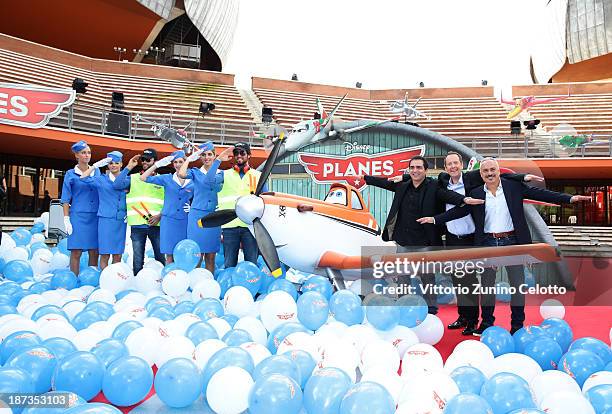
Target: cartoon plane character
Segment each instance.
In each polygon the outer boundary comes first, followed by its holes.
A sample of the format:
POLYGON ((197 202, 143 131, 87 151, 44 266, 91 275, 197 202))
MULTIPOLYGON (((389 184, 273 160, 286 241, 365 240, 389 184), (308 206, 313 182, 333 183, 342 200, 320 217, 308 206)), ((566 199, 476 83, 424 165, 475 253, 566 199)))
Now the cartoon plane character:
POLYGON ((389 110, 394 113, 402 113, 406 119, 425 118, 431 121, 431 118, 422 112, 416 109, 416 107, 422 98, 420 96, 414 104, 415 105, 410 105, 408 101, 408 93, 406 93, 404 100, 400 100, 392 102, 390 106, 389 110))
POLYGON ((566 99, 570 96, 569 89, 567 96, 553 98, 539 99, 534 96, 526 96, 521 98, 517 98, 513 100, 505 100, 502 95, 500 100, 502 103, 514 106, 512 110, 507 114, 507 119, 512 119, 516 117, 521 113, 531 107, 538 105, 566 99))
POLYGON ((326 275, 332 280, 338 289, 344 288, 344 280, 355 280, 363 276, 362 271, 372 268, 378 260, 391 261, 398 259, 455 262, 478 259, 496 266, 510 264, 558 261, 560 256, 553 247, 546 243, 499 247, 489 247, 413 253, 395 253, 395 243, 382 241, 380 227, 356 189, 348 184, 334 183, 324 201, 294 195, 274 192, 262 193, 262 186, 267 179, 277 158, 281 143, 278 139, 264 167, 256 193, 240 197, 237 201, 235 209, 219 210, 200 219, 198 224, 203 227, 215 227, 226 223, 237 217, 245 223, 255 238, 264 260, 273 274, 278 277, 281 273, 280 261, 302 272, 326 275), (362 250, 364 246, 382 248, 390 254, 364 256, 362 250))

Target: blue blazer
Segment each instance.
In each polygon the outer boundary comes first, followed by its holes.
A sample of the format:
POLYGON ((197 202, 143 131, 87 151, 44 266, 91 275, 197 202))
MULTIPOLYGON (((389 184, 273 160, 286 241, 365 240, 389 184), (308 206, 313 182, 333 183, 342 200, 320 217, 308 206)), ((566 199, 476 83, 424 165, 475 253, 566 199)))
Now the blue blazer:
MULTIPOLYGON (((98 193, 95 187, 91 181, 87 182, 86 179, 80 179, 81 175, 73 169, 67 171, 65 175, 62 189, 61 200, 61 204, 70 204, 70 213, 95 213, 98 211, 99 203, 98 193)), ((100 171, 97 167, 94 171, 94 178, 101 175, 100 171)))
POLYGON ((194 186, 193 181, 182 187, 173 180, 173 174, 165 174, 161 175, 156 175, 148 177, 145 182, 149 183, 159 185, 164 187, 164 201, 163 208, 161 212, 162 216, 165 216, 180 220, 183 219, 187 219, 187 214, 184 210, 184 205, 190 202, 193 197, 193 190, 194 186))
POLYGON ((224 179, 223 171, 219 170, 220 160, 215 160, 205 175, 199 168, 191 168, 187 170, 186 175, 187 178, 192 180, 194 187, 194 196, 191 205, 192 208, 204 211, 213 211, 217 208, 218 202, 218 193, 221 189, 223 185, 224 179))
POLYGON ((126 216, 126 194, 130 186, 130 182, 127 180, 127 186, 125 181, 121 182, 123 184, 122 189, 116 189, 113 181, 111 181, 108 174, 98 176, 85 178, 83 181, 90 181, 97 190, 99 198, 98 217, 113 218, 119 220, 124 220, 126 216))

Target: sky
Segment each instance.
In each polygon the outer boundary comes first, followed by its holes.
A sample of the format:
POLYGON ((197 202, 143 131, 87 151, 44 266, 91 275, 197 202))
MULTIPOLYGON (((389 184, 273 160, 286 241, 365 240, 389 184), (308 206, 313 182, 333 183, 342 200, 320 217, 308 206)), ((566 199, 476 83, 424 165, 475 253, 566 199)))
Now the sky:
POLYGON ((354 87, 358 80, 368 89, 412 88, 422 81, 428 87, 478 86, 484 78, 492 85, 505 89, 511 85, 529 84, 529 45, 537 26, 537 18, 532 10, 544 0, 471 0, 467 1, 445 0, 243 0, 240 5, 239 23, 236 30, 232 49, 223 71, 236 74, 236 86, 249 89, 251 76, 288 79, 296 72, 300 81, 354 87))

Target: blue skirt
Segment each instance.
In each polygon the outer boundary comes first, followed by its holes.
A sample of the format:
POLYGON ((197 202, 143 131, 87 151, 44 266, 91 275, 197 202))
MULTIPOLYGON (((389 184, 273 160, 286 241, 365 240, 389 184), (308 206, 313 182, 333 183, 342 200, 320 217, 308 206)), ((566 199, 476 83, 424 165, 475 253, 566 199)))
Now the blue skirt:
POLYGON ((160 251, 164 254, 173 254, 174 248, 178 242, 187 238, 187 218, 183 219, 176 219, 163 215, 162 216, 160 226, 160 251))
POLYGON ((92 213, 80 212, 70 212, 70 219, 73 230, 72 234, 68 236, 67 246, 68 250, 89 250, 98 249, 98 219, 96 211, 92 213))
POLYGON ((200 248, 200 253, 215 253, 220 250, 221 232, 221 227, 209 228, 204 228, 198 227, 197 221, 201 218, 213 212, 204 210, 195 209, 192 207, 188 215, 187 238, 196 242, 200 248))
POLYGON ((126 228, 127 224, 121 219, 98 217, 98 246, 99 254, 123 254, 125 249, 126 233, 126 228))

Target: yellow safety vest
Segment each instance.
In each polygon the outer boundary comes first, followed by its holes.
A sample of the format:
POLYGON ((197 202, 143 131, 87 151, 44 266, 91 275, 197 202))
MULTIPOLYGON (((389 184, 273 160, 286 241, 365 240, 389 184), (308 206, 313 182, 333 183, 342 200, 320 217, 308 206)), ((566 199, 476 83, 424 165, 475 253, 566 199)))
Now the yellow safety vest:
MULTIPOLYGON (((218 194, 218 210, 235 208, 236 202, 239 197, 250 194, 255 192, 261 173, 254 169, 249 169, 241 179, 239 172, 232 168, 233 169, 224 170, 224 181, 222 189, 218 194)), ((247 227, 247 225, 239 219, 237 218, 222 226, 223 228, 242 227, 247 227)))
POLYGON ((140 178, 140 174, 132 174, 130 177, 130 190, 126 196, 128 225, 133 226, 147 224, 147 221, 141 216, 149 213, 154 216, 160 213, 163 207, 164 195, 164 187, 144 182, 140 178))

